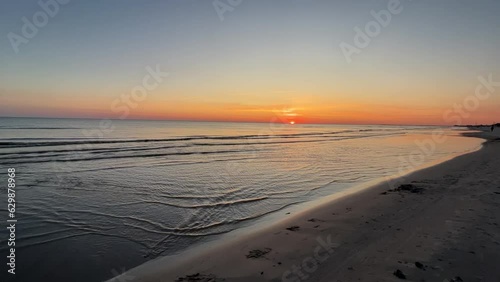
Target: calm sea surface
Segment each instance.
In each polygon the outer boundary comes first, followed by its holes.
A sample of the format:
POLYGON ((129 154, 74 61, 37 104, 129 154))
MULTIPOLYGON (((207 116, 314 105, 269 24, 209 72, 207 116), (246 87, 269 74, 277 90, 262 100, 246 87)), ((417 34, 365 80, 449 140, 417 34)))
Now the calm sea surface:
MULTIPOLYGON (((358 184, 395 174, 408 164, 404 159, 428 163, 476 149, 480 146, 481 140, 458 136, 458 130, 442 129, 449 137, 430 154, 423 155, 417 144, 429 139, 434 127, 266 124, 152 121, 120 121, 102 122, 97 120, 0 118, 0 183, 6 188, 8 167, 16 168, 17 206, 17 279, 0 281, 102 281, 156 257, 178 253, 195 244, 216 239, 218 235, 251 224, 257 219, 284 209, 343 191, 358 184)), ((0 219, 7 219, 7 188, 1 190, 0 219)), ((7 248, 7 231, 1 228, 0 249, 5 267, 7 248)), ((0 277, 7 275, 5 268, 0 277)))

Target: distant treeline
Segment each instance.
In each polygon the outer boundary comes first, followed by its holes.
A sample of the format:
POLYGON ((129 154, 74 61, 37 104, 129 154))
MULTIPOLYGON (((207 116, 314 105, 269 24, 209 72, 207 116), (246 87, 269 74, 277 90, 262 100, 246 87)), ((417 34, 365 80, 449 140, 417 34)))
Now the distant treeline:
MULTIPOLYGON (((455 125, 455 127, 465 127, 472 128, 487 127, 491 127, 492 125, 490 124, 488 125, 455 125)), ((495 123, 497 124, 493 124, 493 126, 498 127, 500 127, 500 123, 495 123)))

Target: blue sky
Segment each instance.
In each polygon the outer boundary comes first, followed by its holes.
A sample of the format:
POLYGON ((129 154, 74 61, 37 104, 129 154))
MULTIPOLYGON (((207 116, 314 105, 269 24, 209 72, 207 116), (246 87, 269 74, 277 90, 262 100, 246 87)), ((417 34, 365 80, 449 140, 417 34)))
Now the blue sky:
MULTIPOLYGON (((230 12, 225 13, 223 22, 218 16, 212 1, 78 1, 74 0, 60 7, 60 11, 27 43, 19 46, 19 54, 14 52, 7 36, 10 31, 21 35, 22 17, 30 18, 41 9, 37 1, 3 1, 0 5, 0 63, 0 96, 4 104, 13 107, 0 109, 0 115, 46 114, 40 107, 50 108, 58 112, 71 99, 86 105, 79 115, 89 110, 98 115, 106 114, 111 100, 136 85, 143 75, 145 67, 159 64, 171 74, 169 81, 157 89, 151 103, 189 103, 257 105, 312 104, 316 101, 336 101, 345 105, 373 104, 377 106, 394 105, 409 108, 433 107, 444 108, 468 94, 476 85, 478 75, 492 73, 500 77, 500 57, 497 50, 500 45, 500 1, 400 1, 404 11, 394 16, 391 21, 351 63, 347 63, 339 47, 340 42, 353 43, 354 27, 364 27, 372 18, 369 11, 387 9, 388 1, 283 1, 244 0, 230 12)), ((142 111, 151 110, 146 102, 142 111)))

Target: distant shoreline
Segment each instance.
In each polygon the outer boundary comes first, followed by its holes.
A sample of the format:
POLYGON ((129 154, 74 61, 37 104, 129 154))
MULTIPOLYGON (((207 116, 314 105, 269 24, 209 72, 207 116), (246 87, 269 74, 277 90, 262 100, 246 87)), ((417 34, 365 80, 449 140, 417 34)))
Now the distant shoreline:
MULTIPOLYGON (((146 118, 142 119, 138 118, 122 119, 117 118, 95 117, 44 117, 22 116, 15 117, 13 116, 0 116, 0 118, 11 119, 46 119, 79 120, 94 120, 98 121, 100 120, 123 121, 141 121, 145 122, 149 121, 154 122, 196 122, 219 123, 240 123, 261 124, 278 123, 280 122, 262 121, 236 121, 214 120, 200 120, 178 119, 148 119, 146 118)), ((295 125, 325 125, 366 126, 402 126, 441 127, 450 128, 455 126, 453 125, 444 125, 422 124, 384 124, 348 123, 298 123, 295 125)))

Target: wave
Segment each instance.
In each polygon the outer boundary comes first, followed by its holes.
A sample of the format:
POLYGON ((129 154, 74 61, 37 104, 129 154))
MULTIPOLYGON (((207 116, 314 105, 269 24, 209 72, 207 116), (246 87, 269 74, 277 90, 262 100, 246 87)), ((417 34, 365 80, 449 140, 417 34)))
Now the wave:
POLYGON ((181 208, 191 209, 206 208, 222 207, 231 206, 248 203, 256 202, 268 199, 270 197, 264 196, 254 198, 246 198, 237 200, 229 201, 223 201, 211 203, 201 204, 186 205, 170 203, 166 203, 166 202, 146 200, 147 201, 138 201, 126 203, 111 204, 105 206, 126 206, 146 204, 154 204, 171 206, 181 208))
MULTIPOLYGON (((229 142, 203 143, 197 142, 181 144, 174 144, 165 146, 151 146, 113 147, 40 150, 20 151, 16 152, 10 150, 6 153, 0 153, 1 158, 0 163, 8 163, 9 165, 33 163, 62 162, 95 161, 100 160, 123 159, 148 158, 154 158, 172 156, 224 154, 250 152, 257 152, 269 150, 271 148, 259 147, 255 146, 270 145, 282 145, 298 143, 313 143, 337 141, 352 139, 397 135, 402 133, 376 133, 369 135, 330 135, 322 134, 322 137, 316 135, 313 139, 284 140, 249 142, 229 142), (204 146, 213 147, 221 147, 220 149, 211 151, 201 150, 204 146), (174 148, 174 152, 170 151, 162 152, 162 150, 169 150, 174 148), (200 147, 198 152, 195 147, 200 147), (189 148, 193 150, 181 150, 189 148), (228 148, 232 146, 232 150, 228 148)), ((180 140, 178 139, 145 139, 143 140, 103 141, 93 141, 90 143, 99 144, 113 144, 139 142, 158 142, 168 140, 180 140)), ((56 144, 83 144, 80 142, 40 142, 35 146, 43 146, 46 144, 53 146, 56 144)), ((17 144, 13 146, 18 148, 24 145, 28 146, 34 143, 4 142, 0 142, 0 144, 17 144)), ((191 140, 196 140, 202 137, 191 137, 191 140)), ((230 137, 236 140, 240 137, 230 137)), ((225 140, 230 139, 225 137, 225 140)))
POLYGON ((132 151, 142 151, 159 150, 163 149, 182 148, 191 147, 191 145, 179 145, 177 146, 170 146, 150 147, 138 148, 134 147, 122 148, 86 148, 64 149, 29 151, 25 151, 15 152, 4 154, 0 154, 1 155, 7 157, 10 155, 20 155, 39 154, 62 153, 80 152, 103 153, 127 152, 132 151))
POLYGON ((10 159, 6 158, 2 158, 2 161, 0 161, 0 164, 5 163, 12 165, 30 163, 35 163, 58 162, 65 162, 88 161, 104 160, 117 159, 128 159, 156 157, 174 156, 189 155, 203 155, 220 154, 235 153, 250 152, 263 151, 261 150, 225 150, 223 151, 210 151, 188 152, 164 153, 149 154, 137 155, 121 155, 97 157, 87 158, 77 158, 55 159, 44 159, 28 160, 9 162, 10 159))
MULTIPOLYGON (((190 136, 173 138, 157 139, 146 139, 104 140, 99 140, 69 141, 39 142, 26 142, 0 141, 0 148, 38 147, 58 146, 79 145, 106 144, 135 143, 144 143, 167 142, 194 141, 192 140, 224 140, 265 139, 269 139, 315 137, 326 137, 334 135, 349 133, 358 133, 362 130, 347 130, 343 131, 323 132, 296 133, 294 134, 260 134, 248 135, 226 136, 190 136)), ((391 130, 383 130, 386 131, 393 131, 391 130)))

